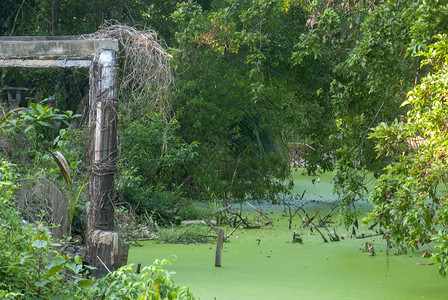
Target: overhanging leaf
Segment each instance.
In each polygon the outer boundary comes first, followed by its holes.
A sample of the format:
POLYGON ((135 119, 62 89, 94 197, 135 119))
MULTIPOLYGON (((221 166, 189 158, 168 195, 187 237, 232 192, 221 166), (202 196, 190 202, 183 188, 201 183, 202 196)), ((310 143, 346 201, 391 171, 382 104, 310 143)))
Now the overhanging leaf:
POLYGON ((57 164, 61 171, 63 176, 69 187, 69 189, 71 189, 71 185, 70 170, 67 162, 65 158, 62 154, 62 153, 58 151, 54 153, 50 152, 49 153, 53 158, 57 164))

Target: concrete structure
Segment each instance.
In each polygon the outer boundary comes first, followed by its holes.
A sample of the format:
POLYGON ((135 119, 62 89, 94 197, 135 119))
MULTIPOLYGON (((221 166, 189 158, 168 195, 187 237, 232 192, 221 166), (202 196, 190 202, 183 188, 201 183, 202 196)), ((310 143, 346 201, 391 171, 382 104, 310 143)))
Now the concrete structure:
POLYGON ((116 166, 117 144, 116 130, 117 118, 116 84, 118 67, 115 59, 116 53, 119 49, 119 41, 112 39, 94 39, 90 36, 68 36, 64 37, 0 37, 0 67, 51 68, 90 68, 89 115, 90 139, 90 155, 88 230, 87 235, 87 258, 90 264, 98 268, 95 275, 104 275, 110 270, 116 269, 123 263, 122 259, 124 248, 122 243, 114 229, 114 182, 116 166))
POLYGON ((20 87, 15 87, 4 85, 6 86, 1 87, 6 94, 7 94, 9 106, 10 109, 14 109, 20 106, 22 96, 22 92, 25 92, 29 90, 28 88, 20 87))

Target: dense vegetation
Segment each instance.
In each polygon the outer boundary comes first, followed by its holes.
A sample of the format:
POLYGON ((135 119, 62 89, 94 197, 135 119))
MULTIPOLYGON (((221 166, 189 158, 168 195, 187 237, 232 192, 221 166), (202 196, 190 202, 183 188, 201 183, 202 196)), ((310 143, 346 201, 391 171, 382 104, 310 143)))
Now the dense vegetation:
MULTIPOLYGON (((358 218, 352 211, 357 201, 367 196, 366 175, 373 172, 379 183, 368 198, 377 205, 368 220, 377 224, 390 241, 410 248, 433 241, 437 244, 434 258, 440 263, 440 274, 446 275, 448 263, 448 244, 446 194, 446 76, 448 2, 443 0, 396 1, 392 0, 322 0, 314 1, 292 0, 112 1, 88 0, 19 1, 5 0, 0 13, 0 35, 64 35, 93 33, 109 19, 140 28, 148 27, 158 32, 172 55, 173 82, 168 97, 167 116, 153 109, 148 98, 130 96, 120 100, 120 159, 117 177, 117 202, 130 204, 139 213, 147 213, 159 223, 175 223, 204 214, 192 201, 223 203, 251 199, 274 199, 281 193, 288 193, 290 178, 289 148, 299 149, 308 173, 335 171, 335 192, 340 196, 345 225, 350 226, 358 218)), ((66 124, 80 118, 70 111, 85 112, 88 80, 85 71, 63 71, 2 69, 1 83, 31 84, 33 96, 41 101, 52 95, 56 95, 56 108, 49 108, 42 102, 19 114, 17 118, 0 118, 2 166, 19 165, 12 173, 0 173, 1 180, 15 184, 8 174, 25 178, 43 176, 63 183, 56 165, 45 151, 61 151, 69 162, 75 186, 81 190, 86 172, 86 130, 81 126, 67 128, 66 124)), ((85 200, 81 199, 77 205, 74 219, 75 231, 83 232, 85 200)), ((10 195, 2 198, 5 204, 12 201, 10 195)))

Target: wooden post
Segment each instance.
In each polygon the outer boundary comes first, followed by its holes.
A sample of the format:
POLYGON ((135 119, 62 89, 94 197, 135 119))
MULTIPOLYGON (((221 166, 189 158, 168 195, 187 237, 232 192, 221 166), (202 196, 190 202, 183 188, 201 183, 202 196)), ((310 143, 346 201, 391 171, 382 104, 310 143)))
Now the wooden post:
POLYGON ((215 267, 221 267, 221 262, 223 246, 224 235, 224 231, 223 229, 219 229, 218 232, 217 244, 216 248, 215 263, 215 267))
POLYGON ((114 51, 104 50, 94 56, 90 70, 90 90, 89 94, 90 104, 89 122, 90 126, 90 140, 89 199, 87 227, 87 259, 91 265, 98 268, 92 273, 96 276, 103 276, 121 266, 123 261, 123 244, 117 232, 114 232, 114 206, 113 201, 115 194, 114 184, 116 168, 117 146, 117 110, 116 91, 117 69, 114 51))
POLYGON ((138 263, 136 271, 137 274, 140 274, 141 270, 141 263, 138 263))

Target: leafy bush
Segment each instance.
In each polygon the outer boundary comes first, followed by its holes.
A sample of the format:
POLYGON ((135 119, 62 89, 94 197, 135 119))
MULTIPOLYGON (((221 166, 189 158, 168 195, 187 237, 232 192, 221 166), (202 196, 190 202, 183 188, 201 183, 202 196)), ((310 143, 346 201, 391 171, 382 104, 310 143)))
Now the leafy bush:
POLYGON ((80 258, 76 258, 75 262, 71 262, 66 256, 62 257, 58 252, 54 251, 52 247, 60 245, 53 242, 48 229, 43 226, 34 226, 23 222, 14 206, 13 196, 16 185, 16 172, 14 166, 0 157, 0 240, 3 248, 0 254, 0 296, 4 298, 48 298, 55 295, 78 298, 83 298, 84 294, 77 284, 82 278, 75 276, 81 271, 80 258), (67 284, 69 280, 72 284, 67 284))
POLYGON ((184 197, 185 177, 188 176, 189 166, 196 155, 196 143, 186 144, 176 136, 177 124, 174 120, 168 129, 161 116, 152 112, 147 112, 147 114, 136 119, 129 119, 129 115, 120 116, 124 120, 119 131, 121 159, 117 176, 117 190, 119 201, 129 203, 136 208, 136 212, 141 213, 149 212, 156 218, 159 223, 178 223, 185 218, 194 218, 200 212, 184 197))
POLYGON ((182 225, 178 227, 164 228, 159 231, 158 238, 159 242, 170 243, 206 243, 210 242, 214 237, 211 233, 211 228, 203 224, 189 224, 185 225, 182 225))
POLYGON ((121 202, 124 201, 135 207, 136 212, 142 214, 149 211, 160 225, 174 223, 179 224, 182 220, 191 219, 200 219, 209 216, 209 212, 196 206, 193 201, 182 196, 182 192, 180 188, 172 190, 167 190, 165 186, 161 184, 154 186, 146 184, 144 178, 136 172, 123 170, 118 176, 117 185, 117 192, 121 202))
POLYGON ((433 258, 440 267, 439 271, 441 275, 446 276, 448 263, 448 207, 446 202, 448 191, 446 184, 448 177, 446 165, 448 149, 447 138, 447 121, 448 115, 446 90, 448 74, 448 35, 437 35, 438 41, 428 47, 428 51, 420 54, 424 57, 422 66, 432 69, 414 89, 409 92, 406 100, 402 105, 410 108, 407 116, 390 124, 382 123, 374 129, 371 138, 375 138, 377 143, 376 148, 379 154, 391 159, 391 163, 384 169, 370 198, 376 204, 373 211, 367 220, 378 223, 382 229, 390 235, 392 241, 399 245, 403 245, 408 248, 415 249, 432 241, 436 243, 433 258))
POLYGON ((29 142, 27 146, 31 152, 50 148, 54 138, 58 133, 57 126, 54 126, 58 123, 62 123, 67 126, 75 118, 81 115, 73 115, 73 111, 65 111, 60 113, 58 109, 38 103, 31 103, 28 109, 19 111, 18 116, 12 117, 15 114, 12 112, 8 113, 6 117, 1 120, 2 125, 6 127, 11 127, 11 131, 20 132, 21 135, 25 136, 29 142))
POLYGON ((167 260, 156 260, 153 265, 144 267, 140 274, 133 273, 132 265, 125 266, 112 273, 98 281, 98 285, 94 290, 93 297, 103 299, 191 299, 195 299, 187 287, 176 286, 168 271, 160 267, 169 263, 167 260))

